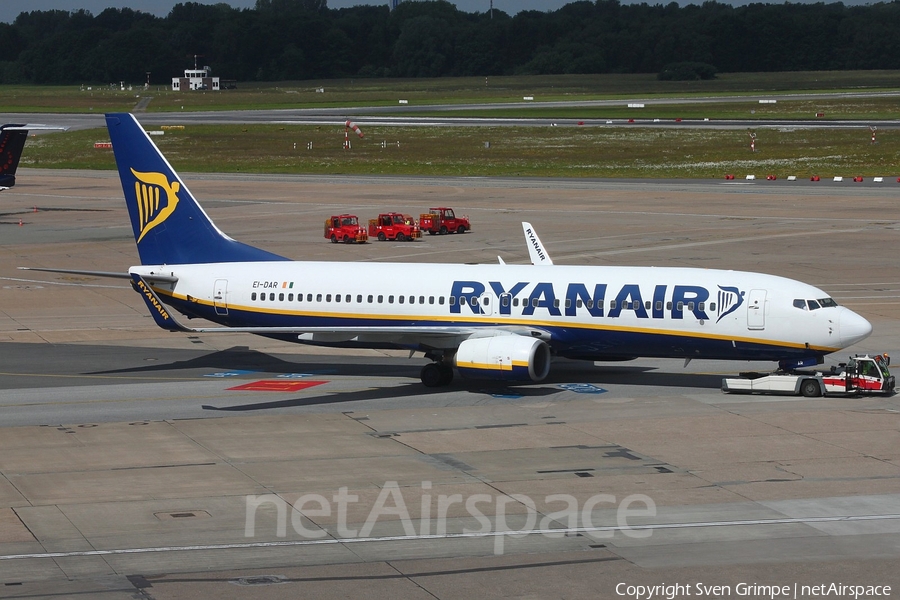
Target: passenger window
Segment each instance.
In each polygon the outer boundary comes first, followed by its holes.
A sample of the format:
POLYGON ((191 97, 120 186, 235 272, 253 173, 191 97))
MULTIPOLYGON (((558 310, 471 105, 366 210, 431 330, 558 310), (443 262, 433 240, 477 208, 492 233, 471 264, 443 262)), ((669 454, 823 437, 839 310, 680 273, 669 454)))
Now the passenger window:
POLYGON ((571 308, 571 299, 566 299, 565 306, 567 308, 571 308))
POLYGON ((715 311, 716 309, 716 304, 713 302, 712 301, 709 305, 709 310, 711 311, 715 311))
POLYGON ((438 304, 440 305, 444 305, 444 300, 445 300, 443 296, 442 296, 438 298, 438 304))
POLYGON ((538 302, 539 304, 538 298, 533 298, 532 301, 532 307, 538 307, 538 302))
POLYGON ((806 301, 802 299, 796 299, 794 300, 793 301, 793 305, 796 309, 797 308, 805 310, 806 308, 806 301))
POLYGON ((325 301, 330 303, 332 300, 332 296, 331 294, 327 294, 325 298, 325 301))
POLYGON ((425 298, 424 296, 420 296, 419 299, 419 304, 424 304, 425 302, 425 298))
POLYGON ((500 297, 501 302, 501 306, 506 307, 508 307, 510 303, 510 299, 508 295, 504 295, 500 297))
POLYGON ((257 293, 255 292, 254 291, 251 295, 251 300, 254 301, 257 299, 257 293))
POLYGON ((288 294, 288 301, 293 301, 294 299, 294 297, 293 293, 289 293, 291 294, 288 294))
POLYGON ((382 304, 383 302, 383 295, 378 295, 377 299, 377 303, 382 304))
POLYGON ((393 304, 394 302, 394 297, 393 295, 389 295, 388 298, 388 302, 389 304, 393 304))
POLYGON ((516 297, 514 297, 513 300, 513 306, 518 307, 519 305, 519 299, 516 297))
POLYGON ((661 301, 657 301, 655 305, 655 309, 660 312, 663 308, 663 302, 661 301))
POLYGON ((576 302, 576 308, 582 308, 583 306, 583 302, 579 297, 576 302))
POLYGON ((269 299, 270 301, 274 301, 275 299, 275 293, 270 293, 269 295, 269 299))
POLYGON ((433 305, 435 302, 435 297, 433 296, 429 296, 429 301, 427 302, 431 305, 433 305))
POLYGON ((311 294, 307 294, 307 299, 306 297, 307 302, 312 302, 313 295, 311 294))
POLYGON ((456 303, 456 297, 452 296, 450 296, 449 299, 449 304, 450 306, 454 306, 456 303))
POLYGON ((616 300, 612 300, 611 299, 609 308, 611 309, 615 309, 616 307, 616 300))
POLYGON ((671 301, 670 301, 666 303, 666 310, 667 310, 671 311, 673 306, 671 301))
POLYGON ((374 300, 373 295, 368 295, 367 298, 367 302, 371 304, 373 301, 374 300))
POLYGON ((684 303, 682 302, 678 302, 677 305, 677 309, 679 312, 684 310, 684 303))
POLYGON ((336 294, 335 297, 335 302, 341 302, 341 296, 340 294, 336 294))
POLYGON ((486 296, 484 297, 483 298, 483 304, 484 306, 488 306, 490 301, 490 298, 486 296))
POLYGON ((554 308, 559 308, 560 304, 560 303, 559 299, 554 299, 553 304, 554 308))
POLYGON ((705 303, 703 302, 699 302, 698 305, 698 310, 700 311, 704 311, 705 309, 705 303))
POLYGON ((645 301, 645 310, 651 310, 652 304, 652 302, 648 300, 649 301, 645 301))
POLYGON ((688 302, 687 307, 688 311, 694 312, 694 302, 692 301, 690 302, 688 302))
MULTIPOLYGON (((594 306, 594 301, 591 299, 586 302, 586 305, 588 309, 592 309, 594 306)), ((602 306, 603 302, 602 298, 601 300, 598 300, 597 304, 598 306, 602 306)))
POLYGON ((357 299, 356 301, 361 304, 363 301, 363 297, 360 293, 360 295, 357 295, 357 299))
POLYGON ((278 299, 283 302, 284 300, 284 293, 279 293, 278 299))
POLYGON ((352 296, 349 294, 348 293, 345 297, 345 302, 350 303, 352 300, 352 296))
POLYGON ((322 300, 322 294, 320 293, 316 295, 316 300, 317 302, 321 302, 322 300))
POLYGON ((398 297, 398 300, 399 304, 403 304, 405 301, 405 297, 401 295, 401 296, 398 297))

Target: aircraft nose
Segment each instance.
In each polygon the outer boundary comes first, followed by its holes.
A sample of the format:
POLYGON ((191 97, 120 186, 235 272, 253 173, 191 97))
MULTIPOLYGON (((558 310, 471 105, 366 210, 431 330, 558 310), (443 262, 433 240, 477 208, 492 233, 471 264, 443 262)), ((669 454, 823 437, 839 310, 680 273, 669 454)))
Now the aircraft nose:
POLYGON ((839 319, 840 337, 841 346, 845 348, 861 341, 870 335, 873 330, 871 323, 863 317, 848 309, 842 311, 839 319))

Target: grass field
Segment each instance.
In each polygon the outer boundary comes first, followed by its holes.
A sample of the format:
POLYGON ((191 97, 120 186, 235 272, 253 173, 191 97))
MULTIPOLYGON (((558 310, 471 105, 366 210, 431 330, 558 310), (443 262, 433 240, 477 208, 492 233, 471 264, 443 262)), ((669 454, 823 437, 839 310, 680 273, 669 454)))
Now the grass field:
MULTIPOLYGON (((900 71, 856 71, 852 72, 813 72, 720 74, 717 79, 707 81, 659 82, 653 74, 623 75, 570 75, 518 77, 415 79, 365 79, 264 83, 239 83, 238 89, 215 92, 174 92, 168 86, 155 85, 145 90, 143 85, 118 85, 44 86, 0 86, 0 112, 103 112, 131 110, 142 98, 151 97, 147 110, 153 112, 331 107, 396 105, 401 98, 426 110, 428 105, 492 102, 521 102, 524 96, 532 96, 538 101, 595 100, 631 97, 649 97, 661 103, 668 97, 712 97, 724 95, 746 95, 751 103, 759 95, 823 91, 900 90, 900 71)), ((544 111, 541 116, 554 116, 555 110, 544 111)), ((718 110, 730 110, 726 104, 718 110)))
MULTIPOLYGON (((190 126, 178 131, 169 130, 154 139, 177 170, 200 172, 304 173, 327 174, 586 177, 717 178, 727 173, 787 176, 890 176, 900 173, 900 132, 894 130, 879 132, 878 143, 871 144, 869 129, 757 129, 756 152, 750 152, 750 139, 746 131, 731 130, 576 127, 535 128, 489 127, 468 128, 386 127, 366 129, 364 139, 351 138, 351 150, 343 150, 344 128, 333 126, 258 126, 190 126)), ((109 140, 105 130, 92 130, 30 137, 21 165, 48 168, 115 168, 111 150, 94 149, 93 142, 109 140)))
MULTIPOLYGON (((179 123, 176 111, 393 105, 401 98, 423 108, 416 114, 429 115, 429 104, 520 102, 525 94, 538 101, 648 98, 645 109, 628 109, 624 100, 621 106, 578 108, 523 108, 474 111, 462 107, 454 116, 569 118, 599 121, 624 118, 697 119, 810 119, 822 112, 819 123, 838 118, 859 120, 858 129, 757 128, 757 152, 750 153, 748 131, 589 126, 531 127, 366 127, 364 139, 352 138, 352 150, 343 150, 344 127, 322 126, 191 126, 182 131, 169 130, 155 141, 179 170, 205 172, 515 176, 717 178, 727 173, 808 177, 895 175, 900 171, 900 130, 879 130, 876 144, 872 144, 866 119, 900 119, 900 100, 891 97, 809 100, 792 99, 792 92, 894 90, 900 85, 900 72, 870 72, 755 74, 724 75, 710 82, 658 82, 653 75, 626 75, 440 79, 436 80, 371 80, 286 83, 218 92, 176 93, 164 90, 53 88, 0 87, 0 112, 36 111, 59 112, 89 112, 128 111, 146 94, 154 96, 147 110, 172 112, 172 124, 179 123), (675 103, 671 97, 746 96, 746 100, 688 105, 675 103), (759 97, 778 98, 777 104, 759 104, 759 97)), ((54 168, 114 168, 111 151, 94 149, 93 142, 109 140, 104 129, 43 135, 29 139, 21 165, 54 168)))

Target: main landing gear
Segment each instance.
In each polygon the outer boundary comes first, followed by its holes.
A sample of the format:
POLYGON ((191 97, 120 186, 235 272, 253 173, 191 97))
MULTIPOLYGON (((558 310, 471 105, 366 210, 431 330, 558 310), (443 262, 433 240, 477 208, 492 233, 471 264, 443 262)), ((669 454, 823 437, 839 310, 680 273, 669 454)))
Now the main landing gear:
POLYGON ((420 376, 422 383, 427 387, 439 387, 449 385, 452 381, 454 375, 452 367, 448 364, 441 362, 433 362, 424 366, 421 371, 420 376))

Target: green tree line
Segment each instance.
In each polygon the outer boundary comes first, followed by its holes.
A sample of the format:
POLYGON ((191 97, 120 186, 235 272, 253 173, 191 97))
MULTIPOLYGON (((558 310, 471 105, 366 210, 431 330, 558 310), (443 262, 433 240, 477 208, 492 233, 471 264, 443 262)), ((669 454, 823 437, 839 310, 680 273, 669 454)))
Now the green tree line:
POLYGON ((326 0, 258 0, 253 9, 236 9, 226 4, 205 5, 191 2, 177 4, 165 18, 125 8, 108 8, 96 16, 86 11, 34 11, 21 13, 12 24, 0 24, 0 83, 50 84, 143 82, 150 71, 153 83, 168 83, 199 55, 201 65, 211 65, 219 77, 244 81, 272 81, 358 77, 416 77, 604 73, 691 73, 693 69, 665 68, 673 63, 700 65, 699 72, 750 72, 814 70, 900 69, 900 0, 863 6, 833 4, 753 4, 737 7, 713 1, 700 5, 620 4, 618 0, 577 1, 548 12, 524 11, 512 16, 501 11, 466 13, 444 0, 405 2, 392 12, 385 5, 329 9, 326 0))

